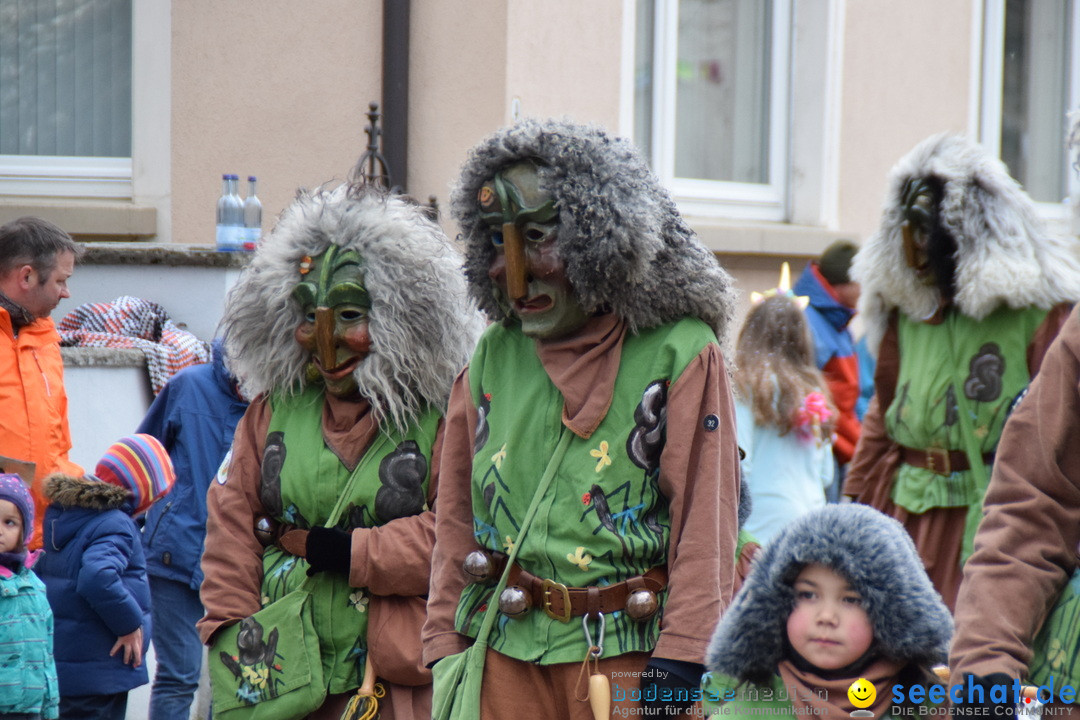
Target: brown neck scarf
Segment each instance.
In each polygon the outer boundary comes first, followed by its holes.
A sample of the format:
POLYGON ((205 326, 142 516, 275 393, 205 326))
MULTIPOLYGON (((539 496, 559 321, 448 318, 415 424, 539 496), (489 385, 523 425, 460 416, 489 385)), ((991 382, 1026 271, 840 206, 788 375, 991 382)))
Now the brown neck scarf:
POLYGON ((13 334, 17 335, 21 328, 33 322, 35 318, 29 311, 1 292, 0 293, 0 306, 7 311, 10 317, 12 326, 13 334))
POLYGON ((832 720, 850 719, 852 711, 858 710, 848 700, 848 689, 860 676, 874 685, 876 692, 875 703, 866 709, 872 712, 875 718, 880 718, 890 710, 892 695, 890 687, 895 684, 897 675, 904 666, 902 662, 880 659, 869 664, 859 676, 834 679, 826 679, 807 670, 800 669, 790 660, 779 661, 778 671, 792 696, 792 704, 796 715, 813 715, 832 720))
POLYGON ((626 324, 611 312, 591 317, 573 336, 552 340, 537 340, 535 344, 538 357, 552 382, 558 388, 564 399, 563 424, 583 439, 588 439, 606 415, 612 401, 614 386, 620 364, 622 343, 626 333, 626 324))
POLYGON ((367 400, 359 397, 345 399, 325 393, 322 420, 323 437, 328 447, 350 471, 354 470, 373 439, 378 429, 378 425, 367 400))

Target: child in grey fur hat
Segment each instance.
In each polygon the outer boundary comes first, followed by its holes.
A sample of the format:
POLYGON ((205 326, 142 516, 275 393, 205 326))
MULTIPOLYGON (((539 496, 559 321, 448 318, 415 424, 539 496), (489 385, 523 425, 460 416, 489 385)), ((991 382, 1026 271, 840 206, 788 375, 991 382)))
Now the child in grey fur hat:
POLYGON ((733 716, 766 714, 784 716, 813 715, 829 717, 882 717, 892 713, 897 685, 906 704, 911 686, 921 685, 925 694, 934 683, 931 666, 945 661, 953 626, 949 613, 928 579, 910 538, 898 522, 864 505, 829 505, 789 523, 756 558, 749 576, 715 631, 705 660, 708 671, 703 679, 703 704, 707 710, 733 716))

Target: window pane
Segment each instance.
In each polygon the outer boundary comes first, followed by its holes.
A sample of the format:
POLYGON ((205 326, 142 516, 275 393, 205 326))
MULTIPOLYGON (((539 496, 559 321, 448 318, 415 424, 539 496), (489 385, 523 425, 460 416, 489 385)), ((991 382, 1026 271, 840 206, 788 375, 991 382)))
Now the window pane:
POLYGON ((634 88, 634 140, 647 159, 652 157, 653 108, 654 98, 654 42, 656 5, 655 0, 637 0, 636 4, 634 88))
POLYGON ((1001 156, 1011 172, 1036 201, 1059 202, 1067 195, 1064 141, 1069 94, 1072 38, 1070 32, 1073 0, 1006 0, 1002 99, 1001 156))
POLYGON ((676 108, 675 171, 676 177, 754 183, 768 183, 772 0, 679 0, 676 108))
POLYGON ((0 0, 0 155, 86 156, 93 157, 131 157, 131 0, 0 0))

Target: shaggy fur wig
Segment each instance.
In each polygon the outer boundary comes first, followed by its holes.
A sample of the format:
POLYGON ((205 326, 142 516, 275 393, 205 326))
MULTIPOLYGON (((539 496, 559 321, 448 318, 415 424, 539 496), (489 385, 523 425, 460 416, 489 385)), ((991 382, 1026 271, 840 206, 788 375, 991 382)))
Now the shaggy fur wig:
POLYGON ((934 177, 943 184, 943 195, 938 212, 941 222, 957 243, 955 303, 960 312, 980 320, 1000 306, 1052 308, 1055 304, 1080 300, 1080 255, 1076 241, 1048 235, 1039 222, 1031 199, 1010 175, 1003 163, 964 135, 938 134, 919 143, 892 168, 880 227, 853 259, 852 277, 863 286, 859 309, 870 334, 870 347, 876 351, 890 312, 895 309, 915 319, 930 317, 939 305, 940 295, 938 288, 923 286, 905 262, 902 238, 904 184, 913 178, 934 177))
POLYGON ((308 382, 304 373, 310 355, 294 340, 294 332, 303 320, 300 307, 291 295, 302 276, 299 271, 303 257, 320 255, 332 245, 357 251, 366 263, 364 281, 372 302, 369 317, 371 352, 353 372, 360 391, 380 418, 403 430, 426 406, 444 407, 454 378, 468 359, 484 323, 468 297, 461 269, 461 260, 439 228, 416 205, 373 189, 343 185, 333 190, 302 191, 281 216, 227 296, 222 326, 229 369, 240 381, 242 390, 251 399, 269 391, 300 392, 308 382))
POLYGON ((898 522, 869 507, 856 504, 829 505, 794 520, 756 555, 749 575, 720 621, 707 650, 707 668, 743 680, 761 682, 774 674, 787 649, 786 622, 795 604, 794 581, 804 565, 819 562, 845 577, 860 595, 871 623, 876 647, 887 658, 926 667, 945 661, 953 628, 951 616, 930 582, 908 534, 898 522))
POLYGON ((541 186, 553 196, 560 217, 556 243, 578 301, 589 314, 606 308, 625 320, 631 331, 657 326, 690 315, 709 323, 723 343, 733 310, 733 293, 731 278, 683 221, 674 204, 629 140, 612 137, 597 127, 577 125, 565 120, 526 120, 496 132, 471 150, 451 198, 451 208, 462 229, 466 248, 466 273, 474 299, 493 321, 505 320, 504 310, 496 303, 488 270, 495 253, 488 229, 480 219, 477 198, 480 187, 502 169, 527 158, 538 161, 541 186))

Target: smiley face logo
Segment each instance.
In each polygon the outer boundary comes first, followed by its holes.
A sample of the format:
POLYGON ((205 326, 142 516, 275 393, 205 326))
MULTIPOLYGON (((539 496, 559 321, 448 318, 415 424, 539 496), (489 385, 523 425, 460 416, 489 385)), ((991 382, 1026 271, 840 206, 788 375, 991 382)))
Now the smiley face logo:
POLYGON ((872 705, 876 699, 876 690, 873 684, 864 678, 860 678, 849 686, 847 693, 848 698, 854 707, 861 709, 866 708, 872 705))

